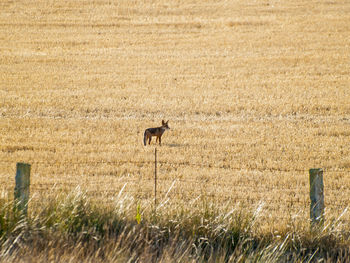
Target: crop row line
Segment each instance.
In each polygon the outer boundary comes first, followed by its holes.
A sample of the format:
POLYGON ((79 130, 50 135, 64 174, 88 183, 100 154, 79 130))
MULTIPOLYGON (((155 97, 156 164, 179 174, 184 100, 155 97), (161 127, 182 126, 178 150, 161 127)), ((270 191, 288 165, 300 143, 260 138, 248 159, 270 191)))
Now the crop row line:
MULTIPOLYGON (((263 172, 261 171, 280 172, 308 172, 310 169, 298 169, 300 168, 292 169, 284 169, 273 167, 264 168, 244 167, 235 167, 228 165, 222 165, 222 166, 207 164, 202 164, 186 162, 176 162, 162 161, 158 161, 158 164, 165 166, 184 166, 204 168, 224 169, 228 170, 245 171, 258 171, 263 172)), ((53 162, 35 161, 30 163, 33 165, 37 165, 60 166, 70 166, 79 165, 83 166, 83 165, 87 166, 104 165, 114 165, 133 164, 138 165, 143 164, 147 164, 151 165, 155 162, 150 160, 148 161, 140 161, 120 160, 117 161, 101 161, 85 162, 87 161, 81 162, 77 161, 61 162, 53 162)), ((350 172, 350 169, 343 169, 335 168, 337 169, 328 168, 323 169, 327 172, 340 172, 338 173, 350 172)), ((12 161, 0 160, 0 164, 8 164, 12 165, 15 163, 12 161)))

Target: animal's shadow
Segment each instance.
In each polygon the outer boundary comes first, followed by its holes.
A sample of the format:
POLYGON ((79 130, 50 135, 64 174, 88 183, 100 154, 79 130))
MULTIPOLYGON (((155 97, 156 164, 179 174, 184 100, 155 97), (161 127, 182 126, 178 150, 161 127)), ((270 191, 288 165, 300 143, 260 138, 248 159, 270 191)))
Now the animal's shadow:
POLYGON ((169 143, 171 144, 166 144, 166 146, 175 148, 176 147, 188 147, 189 145, 190 144, 185 144, 173 143, 169 143))

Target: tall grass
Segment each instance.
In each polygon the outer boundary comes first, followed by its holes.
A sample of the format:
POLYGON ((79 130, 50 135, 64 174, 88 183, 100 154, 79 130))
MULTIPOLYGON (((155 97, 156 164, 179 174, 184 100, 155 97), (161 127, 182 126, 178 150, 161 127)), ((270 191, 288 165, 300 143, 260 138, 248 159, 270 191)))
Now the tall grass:
POLYGON ((142 205, 134 199, 119 195, 113 206, 102 207, 89 198, 83 191, 77 189, 67 195, 61 194, 49 200, 44 200, 43 205, 31 205, 31 212, 27 217, 16 214, 11 201, 1 200, 0 213, 0 262, 25 262, 29 261, 42 262, 157 262, 245 262, 316 261, 321 258, 327 261, 344 260, 350 255, 349 250, 350 240, 339 220, 334 221, 317 232, 311 232, 291 224, 279 233, 264 234, 260 231, 257 219, 263 208, 263 203, 251 211, 241 207, 218 206, 201 198, 193 200, 192 206, 178 206, 168 203, 159 205, 155 211, 151 204, 142 205), (140 220, 135 219, 138 205, 140 220))

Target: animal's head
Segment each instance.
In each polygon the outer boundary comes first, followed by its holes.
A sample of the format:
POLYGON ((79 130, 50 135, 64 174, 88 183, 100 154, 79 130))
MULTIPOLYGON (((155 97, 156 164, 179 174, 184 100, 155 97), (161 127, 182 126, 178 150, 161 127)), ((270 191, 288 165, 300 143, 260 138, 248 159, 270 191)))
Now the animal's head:
POLYGON ((166 129, 170 129, 170 127, 168 125, 168 120, 166 123, 163 119, 162 122, 162 127, 166 129))

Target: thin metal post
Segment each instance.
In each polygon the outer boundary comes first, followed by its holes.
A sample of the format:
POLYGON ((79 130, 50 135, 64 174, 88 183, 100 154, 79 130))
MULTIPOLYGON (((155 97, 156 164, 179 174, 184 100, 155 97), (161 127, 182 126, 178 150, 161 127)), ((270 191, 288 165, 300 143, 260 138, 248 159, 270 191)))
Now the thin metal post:
POLYGON ((155 186, 154 190, 155 202, 155 209, 156 211, 157 201, 157 149, 155 146, 155 178, 154 176, 155 182, 154 181, 155 186))

